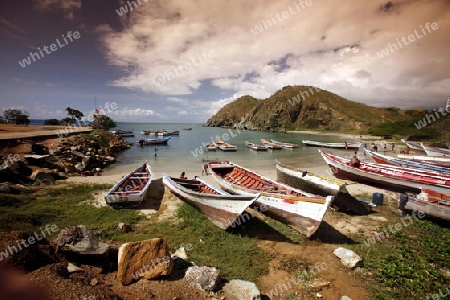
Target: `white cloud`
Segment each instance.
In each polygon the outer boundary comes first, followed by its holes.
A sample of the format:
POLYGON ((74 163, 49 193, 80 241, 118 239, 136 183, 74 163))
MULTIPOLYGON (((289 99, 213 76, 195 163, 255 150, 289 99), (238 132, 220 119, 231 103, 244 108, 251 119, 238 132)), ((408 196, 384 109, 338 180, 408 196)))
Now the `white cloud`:
MULTIPOLYGON (((234 91, 234 97, 217 100, 211 103, 212 99, 200 107, 211 114, 236 97, 247 94, 260 98, 266 98, 285 85, 311 85, 326 89, 355 101, 376 105, 399 106, 407 107, 429 105, 447 97, 450 65, 448 58, 450 15, 449 2, 443 0, 402 2, 387 6, 382 2, 314 0, 312 5, 274 24, 256 35, 250 30, 277 15, 294 6, 293 0, 276 1, 262 0, 257 2, 216 0, 213 5, 207 0, 170 0, 148 2, 134 9, 132 19, 120 18, 125 27, 118 32, 102 25, 99 30, 110 63, 123 69, 125 75, 110 84, 153 93, 171 96, 193 94, 207 80, 219 88, 234 91), (382 49, 421 28, 427 22, 437 22, 440 27, 415 42, 381 59, 377 54, 382 49), (198 59, 197 65, 174 76, 161 85, 154 79, 174 72, 174 68, 185 65, 193 60, 198 59), (211 50, 215 57, 202 57, 211 50), (370 74, 370 76, 355 76, 355 74, 370 74)), ((168 97, 166 101, 175 102, 180 98, 168 97)), ((181 109, 178 114, 189 112, 181 109)))

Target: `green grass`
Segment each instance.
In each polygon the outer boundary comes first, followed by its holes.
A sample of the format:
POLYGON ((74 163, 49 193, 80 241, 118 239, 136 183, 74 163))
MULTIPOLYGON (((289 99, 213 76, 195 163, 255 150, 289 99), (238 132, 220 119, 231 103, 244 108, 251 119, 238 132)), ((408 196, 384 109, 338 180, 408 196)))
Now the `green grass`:
MULTIPOLYGON (((373 274, 372 278, 364 274, 362 279, 368 283, 367 287, 372 293, 374 299, 420 299, 450 285, 450 277, 446 277, 443 271, 450 266, 450 229, 428 220, 419 219, 407 226, 402 225, 402 229, 368 247, 363 242, 366 238, 360 237, 360 244, 350 247, 364 259, 366 269, 373 274)), ((392 212, 388 213, 385 208, 382 215, 388 218, 388 222, 379 228, 379 232, 391 225, 401 222, 401 219, 392 212)))
POLYGON ((210 222, 202 213, 190 206, 183 203, 178 211, 178 221, 156 223, 139 214, 136 210, 129 209, 115 210, 109 207, 96 208, 91 205, 79 203, 91 199, 94 192, 105 192, 111 185, 103 185, 79 184, 77 185, 42 186, 34 191, 24 192, 20 195, 9 195, 0 199, 0 231, 22 230, 32 232, 47 224, 56 224, 59 230, 67 226, 85 225, 101 233, 100 237, 118 243, 130 242, 159 237, 167 238, 170 249, 175 250, 182 245, 192 244, 192 250, 187 252, 189 259, 197 265, 204 265, 213 266, 220 269, 222 278, 233 279, 238 278, 254 282, 258 282, 259 277, 268 272, 268 263, 271 258, 257 246, 255 239, 221 230, 210 222), (117 228, 119 222, 130 223, 135 230, 129 233, 120 232, 117 228))

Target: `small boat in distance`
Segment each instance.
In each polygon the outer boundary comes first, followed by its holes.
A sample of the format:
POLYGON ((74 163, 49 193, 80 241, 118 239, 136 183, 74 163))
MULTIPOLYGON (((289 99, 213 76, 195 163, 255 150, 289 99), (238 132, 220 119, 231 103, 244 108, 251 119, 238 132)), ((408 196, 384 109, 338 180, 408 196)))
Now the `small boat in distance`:
POLYGON ((167 145, 168 141, 170 140, 172 136, 166 136, 168 137, 164 137, 152 139, 140 139, 138 142, 141 146, 146 145, 167 145))
POLYGON ((212 140, 208 145, 205 146, 206 151, 216 151, 217 147, 216 142, 215 144, 212 140))
POLYGON ((297 148, 298 146, 298 144, 289 143, 276 141, 272 139, 271 138, 271 142, 279 145, 283 148, 297 148))
POLYGON ((237 151, 237 147, 233 145, 227 143, 219 139, 218 138, 216 142, 217 148, 218 148, 223 151, 237 151))
POLYGON ((421 142, 421 145, 428 156, 450 156, 450 149, 448 149, 436 147, 424 146, 421 142))
POLYGON ((231 162, 210 162, 209 166, 212 171, 212 175, 222 188, 232 193, 239 194, 260 193, 260 195, 255 201, 255 205, 258 206, 263 213, 288 225, 302 234, 309 237, 317 230, 333 198, 333 196, 323 197, 307 193, 261 175, 231 162))
POLYGON ((304 140, 301 142, 307 146, 318 147, 336 148, 343 149, 359 149, 362 143, 358 142, 354 142, 330 143, 320 142, 314 141, 304 140))
POLYGON ((261 141, 266 147, 274 150, 278 150, 282 149, 282 146, 279 145, 275 143, 269 142, 268 140, 262 139, 261 140, 261 141))
POLYGON ((124 130, 119 129, 110 131, 112 133, 120 137, 133 137, 135 136, 132 130, 124 130))
POLYGON ((186 179, 180 179, 171 177, 163 173, 163 183, 170 191, 196 208, 206 215, 210 221, 220 228, 226 230, 229 226, 236 227, 235 220, 243 213, 246 208, 250 206, 259 195, 257 194, 232 195, 216 187, 210 183, 198 177, 192 180, 186 179))
POLYGON ((265 146, 256 144, 246 141, 245 140, 245 145, 251 149, 258 151, 266 151, 269 149, 265 146))
POLYGON ((183 128, 183 130, 192 130, 192 128, 183 128))
POLYGON ((153 178, 153 174, 150 166, 146 161, 143 164, 137 167, 128 174, 119 180, 104 196, 106 203, 114 208, 133 207, 138 206, 143 200, 153 178))

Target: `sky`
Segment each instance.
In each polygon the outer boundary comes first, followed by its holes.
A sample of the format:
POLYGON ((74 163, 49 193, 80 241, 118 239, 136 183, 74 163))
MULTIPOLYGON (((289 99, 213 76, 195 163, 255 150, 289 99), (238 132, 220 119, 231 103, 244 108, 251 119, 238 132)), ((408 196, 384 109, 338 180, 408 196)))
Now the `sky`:
POLYGON ((401 0, 397 1, 323 0, 160 0, 21 0, 1 2, 0 8, 0 110, 23 109, 34 119, 65 118, 65 107, 72 107, 90 115, 97 108, 117 121, 127 122, 204 123, 222 107, 243 95, 265 99, 286 85, 309 85, 330 91, 351 100, 378 107, 425 108, 444 107, 450 92, 450 0, 401 0))

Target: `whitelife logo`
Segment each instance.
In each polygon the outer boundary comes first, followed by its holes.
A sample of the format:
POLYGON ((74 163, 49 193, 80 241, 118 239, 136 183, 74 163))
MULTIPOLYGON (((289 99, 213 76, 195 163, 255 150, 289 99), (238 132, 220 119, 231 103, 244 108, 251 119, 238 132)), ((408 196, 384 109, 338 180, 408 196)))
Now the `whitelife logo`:
MULTIPOLYGON (((427 32, 429 33, 433 32, 430 30, 436 30, 439 28, 437 23, 435 22, 432 23, 428 22, 424 25, 427 30, 427 31, 422 27, 422 24, 420 27, 423 34, 424 35, 419 35, 421 34, 417 30, 414 30, 414 34, 409 34, 407 38, 404 35, 401 39, 401 40, 405 46, 409 45, 411 43, 415 42, 417 37, 417 40, 427 35, 427 32)), ((377 55, 381 58, 387 56, 395 51, 397 51, 400 49, 396 46, 398 45, 401 49, 403 47, 402 44, 398 38, 396 38, 398 44, 393 44, 389 43, 386 48, 382 49, 381 51, 377 52, 377 55)))
POLYGON ((48 55, 69 44, 70 43, 66 40, 69 39, 71 43, 72 42, 77 39, 81 37, 80 33, 77 31, 73 32, 69 31, 66 36, 62 35, 65 44, 61 43, 61 42, 58 37, 56 40, 56 44, 54 43, 49 46, 50 47, 44 46, 42 50, 39 46, 38 49, 39 53, 35 52, 36 53, 30 52, 29 56, 21 61, 18 62, 21 67, 24 68, 29 65, 30 65, 32 61, 34 62, 44 57, 45 56, 43 52, 44 50, 47 55, 48 55))

